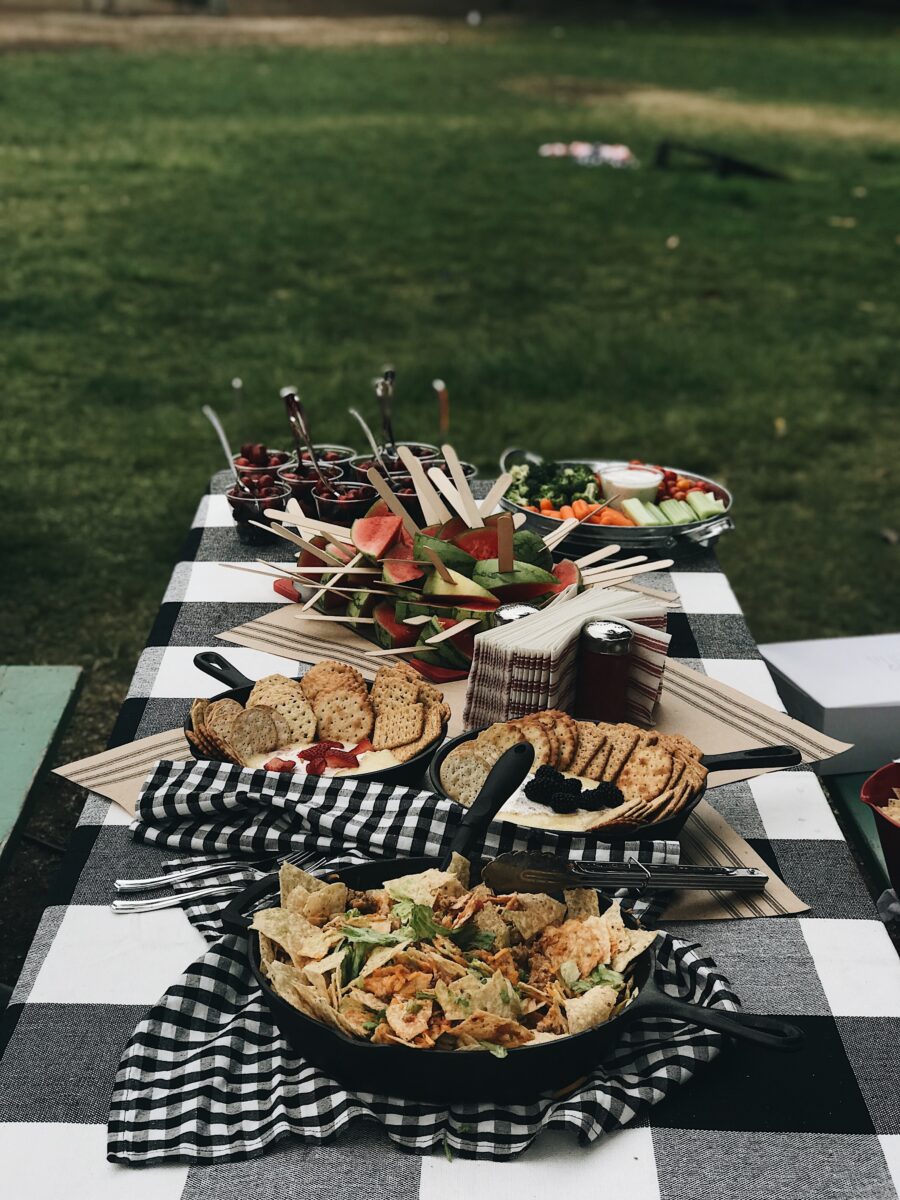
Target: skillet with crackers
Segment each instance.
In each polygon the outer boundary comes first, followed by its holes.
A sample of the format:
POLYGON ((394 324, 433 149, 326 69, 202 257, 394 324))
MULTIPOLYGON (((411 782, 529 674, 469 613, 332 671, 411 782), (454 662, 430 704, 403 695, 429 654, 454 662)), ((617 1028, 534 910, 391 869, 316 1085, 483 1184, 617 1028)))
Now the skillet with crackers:
POLYGON ((196 698, 183 726, 194 757, 273 771, 326 776, 345 775, 372 781, 411 785, 420 782, 428 762, 445 736, 449 711, 441 691, 404 663, 381 667, 370 685, 354 667, 331 659, 318 662, 299 680, 273 674, 255 682, 242 675, 233 665, 216 652, 202 652, 194 657, 195 666, 229 686, 230 690, 210 699, 196 698))
POLYGON ((708 756, 683 735, 658 733, 627 723, 612 724, 581 721, 560 710, 547 710, 466 733, 446 743, 432 760, 428 774, 429 786, 437 793, 466 806, 473 802, 492 766, 506 749, 520 741, 530 741, 535 753, 533 776, 506 803, 498 818, 529 827, 592 835, 606 842, 633 838, 646 830, 656 839, 675 838, 704 794, 709 772, 786 767, 801 763, 800 751, 788 746, 765 747, 708 756))

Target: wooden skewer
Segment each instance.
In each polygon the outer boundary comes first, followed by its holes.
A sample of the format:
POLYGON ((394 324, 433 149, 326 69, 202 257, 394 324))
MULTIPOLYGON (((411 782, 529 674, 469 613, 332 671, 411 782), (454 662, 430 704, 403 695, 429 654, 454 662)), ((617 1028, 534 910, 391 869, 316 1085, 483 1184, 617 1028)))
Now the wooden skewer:
POLYGON ((427 476, 421 462, 412 452, 409 447, 401 445, 397 448, 399 457, 410 474, 427 525, 449 521, 452 516, 427 476))
POLYGON ((363 557, 362 553, 357 553, 352 560, 334 574, 334 580, 328 585, 321 588, 308 600, 303 605, 303 610, 313 607, 317 600, 329 590, 329 586, 333 586, 340 579, 341 579, 348 569, 359 564, 363 557))
POLYGON ((549 533, 543 540, 548 549, 553 549, 566 538, 573 529, 577 527, 580 523, 577 518, 572 517, 564 520, 560 526, 549 533))
POLYGON ((310 529, 314 532, 337 538, 346 544, 349 540, 349 532, 348 528, 321 521, 317 518, 311 517, 304 514, 296 514, 276 509, 266 509, 263 515, 278 520, 281 524, 310 529))
POLYGON ((303 567, 302 572, 295 572, 299 576, 335 574, 338 569, 342 575, 355 575, 380 576, 381 572, 375 568, 362 566, 352 567, 347 566, 341 569, 342 564, 338 564, 337 568, 333 565, 314 567, 303 567))
POLYGON ((447 567, 435 552, 430 547, 426 547, 425 552, 432 565, 445 583, 453 584, 453 577, 450 573, 447 567))
POLYGON ((454 447, 445 443, 441 448, 451 476, 464 506, 469 525, 473 528, 484 528, 484 521, 479 511, 461 463, 454 447))
POLYGON ((575 565, 583 570, 594 563, 612 556, 621 550, 621 546, 617 544, 610 545, 589 553, 575 560, 575 565))
POLYGON ((487 494, 479 503, 478 507, 482 516, 487 516, 491 514, 499 501, 508 489, 512 481, 512 476, 508 473, 503 473, 497 479, 487 494))
POLYGON ((349 618, 345 615, 341 614, 318 614, 302 613, 299 618, 304 621, 342 622, 354 625, 361 623, 375 623, 375 619, 367 617, 359 617, 349 618))
POLYGON ((647 555, 638 555, 633 557, 602 565, 593 567, 583 572, 585 578, 598 576, 613 571, 617 571, 626 567, 641 563, 648 562, 647 555))
POLYGON ((654 571, 663 570, 673 565, 673 560, 668 559, 646 563, 626 569, 620 572, 611 572, 593 580, 586 581, 587 586, 594 587, 604 587, 616 584, 624 580, 628 580, 638 575, 654 571))
POLYGON ((383 648, 364 651, 367 657, 371 657, 392 655, 416 654, 422 652, 422 645, 415 645, 410 647, 385 649, 383 648))
POLYGON ((466 619, 458 622, 453 626, 434 635, 426 640, 426 645, 434 645, 450 638, 463 631, 473 625, 479 624, 478 619, 466 619))
POLYGON ((374 468, 369 468, 367 472, 368 479, 392 513, 399 518, 408 534, 413 537, 420 531, 414 520, 397 496, 393 493, 384 477, 374 468))
POLYGON ((468 525, 469 518, 461 497, 448 476, 437 467, 430 467, 427 472, 428 476, 433 482, 438 490, 442 493, 458 516, 468 525))
POLYGON ((506 513, 501 516, 497 523, 498 545, 498 569, 500 573, 511 572, 514 564, 513 541, 514 528, 511 514, 506 513))
POLYGON ((402 623, 413 626, 419 626, 428 623, 432 618, 427 615, 419 615, 410 617, 404 619, 402 623))

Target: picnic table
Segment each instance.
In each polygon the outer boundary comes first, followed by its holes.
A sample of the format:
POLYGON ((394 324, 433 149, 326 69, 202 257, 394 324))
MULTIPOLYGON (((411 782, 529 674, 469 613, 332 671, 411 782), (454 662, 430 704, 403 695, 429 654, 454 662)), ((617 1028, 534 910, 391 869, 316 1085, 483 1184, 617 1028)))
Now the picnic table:
MULTIPOLYGON (((125 812, 95 794, 89 797, 0 1030, 0 1153, 4 1193, 17 1199, 166 1200, 352 1195, 433 1200, 465 1195, 477 1200, 605 1193, 643 1200, 890 1199, 900 1191, 900 1106, 897 1102, 897 1048, 900 1043, 900 964, 815 775, 804 768, 713 789, 708 799, 812 909, 800 917, 670 924, 671 933, 701 945, 731 982, 747 1011, 783 1016, 803 1028, 806 1043, 798 1054, 776 1054, 732 1042, 714 1062, 620 1131, 585 1148, 571 1134, 544 1133, 526 1154, 508 1163, 450 1160, 439 1152, 423 1157, 404 1153, 376 1126, 358 1124, 326 1145, 284 1140, 254 1159, 205 1165, 171 1164, 138 1171, 106 1162, 106 1109, 121 1053, 139 1019, 207 945, 179 908, 124 917, 109 910, 115 877, 158 874, 165 851, 132 841, 125 812)), ((220 561, 250 562, 261 552, 238 542, 224 495, 227 477, 221 474, 201 502, 115 726, 114 745, 181 725, 189 699, 221 689, 191 664, 198 649, 219 649, 250 676, 293 671, 285 659, 217 642, 215 634, 266 612, 278 601, 265 577, 223 569, 220 561)), ((679 591, 684 611, 671 614, 672 656, 777 708, 780 700, 714 553, 705 552, 645 582, 679 591)), ((280 544, 264 548, 264 557, 286 559, 280 544)))

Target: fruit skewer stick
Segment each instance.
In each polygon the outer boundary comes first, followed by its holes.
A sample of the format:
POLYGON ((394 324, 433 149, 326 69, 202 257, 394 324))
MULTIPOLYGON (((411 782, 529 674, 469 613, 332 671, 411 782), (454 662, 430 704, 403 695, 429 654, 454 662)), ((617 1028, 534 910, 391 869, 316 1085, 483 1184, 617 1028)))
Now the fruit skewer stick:
POLYGON ((389 472, 378 448, 376 440, 369 426, 360 413, 354 408, 350 408, 348 411, 358 422, 369 444, 374 457, 380 465, 384 474, 388 476, 389 472))
POLYGON ((591 552, 575 560, 575 565, 579 567, 582 571, 595 563, 610 557, 617 553, 621 550, 621 546, 617 544, 612 544, 591 552))
POLYGON ((609 572, 596 579, 585 581, 587 587, 598 587, 602 588, 620 583, 625 580, 629 580, 636 576, 654 571, 665 570, 673 565, 673 560, 667 559, 647 563, 629 568, 619 572, 609 572))
POLYGON ((348 569, 358 565, 362 561, 363 557, 362 553, 357 553, 346 566, 340 568, 335 572, 333 580, 329 584, 322 587, 315 592, 303 605, 303 610, 312 608, 319 599, 335 584, 345 575, 348 569))
POLYGON ((443 495, 455 512, 465 524, 469 525, 469 516, 458 491, 446 474, 436 467, 430 467, 427 472, 429 478, 443 495))
POLYGON ((301 537, 292 533, 274 521, 270 526, 253 520, 248 523, 273 534, 311 553, 324 563, 340 565, 342 561, 315 546, 301 537))
MULTIPOLYGON (((232 473, 239 489, 251 496, 255 495, 252 489, 243 483, 234 461, 234 457, 222 424, 216 412, 208 405, 204 405, 201 410, 214 428, 226 457, 228 468, 232 473)), ((257 504, 261 503, 257 498, 257 504)))
POLYGON ((514 567, 513 537, 514 528, 511 514, 505 513, 499 519, 497 523, 498 547, 498 570, 501 574, 513 571, 514 567))
POLYGON ((410 514, 399 499, 391 490, 385 478, 374 468, 369 468, 366 474, 371 484, 392 513, 400 519, 406 532, 412 537, 421 532, 410 514))
MULTIPOLYGON (((324 614, 303 612, 299 614, 301 621, 339 622, 348 623, 348 619, 345 615, 339 614, 324 614)), ((370 617, 354 617, 351 624, 356 625, 362 623, 375 623, 375 619, 370 617)))
POLYGON ((349 546, 349 529, 345 527, 322 521, 318 518, 294 513, 290 513, 277 509, 266 509, 264 515, 278 521, 282 524, 310 530, 315 534, 320 534, 337 540, 339 544, 349 546))
POLYGON ((580 524, 576 518, 572 517, 564 520, 560 526, 544 537, 544 544, 549 550, 553 550, 559 544, 580 524))
POLYGON ((602 564, 582 572, 585 578, 595 578, 608 573, 618 571, 624 568, 640 563, 645 563, 649 560, 646 555, 638 555, 612 563, 602 564))
POLYGON ((506 493, 512 481, 512 476, 508 473, 503 473, 497 479, 487 494, 479 505, 479 510, 482 516, 486 516, 490 515, 503 495, 506 493))
POLYGON ((378 656, 390 654, 412 654, 421 653, 423 646, 432 646, 450 638, 479 623, 476 619, 465 619, 457 623, 452 627, 428 638, 425 642, 409 647, 366 651, 367 656, 378 656))
MULTIPOLYGON (((246 565, 224 562, 218 564, 226 569, 251 573, 270 578, 274 575, 279 578, 284 578, 308 584, 308 580, 301 574, 288 570, 282 565, 267 563, 263 560, 254 560, 262 565, 268 567, 268 570, 261 570, 246 565)), ((349 596, 362 590, 374 595, 396 598, 395 594, 386 590, 364 589, 353 587, 328 589, 340 593, 344 593, 349 596)), ((348 617, 342 615, 339 619, 349 621, 348 617)))
POLYGON ((433 567, 444 582, 449 584, 453 584, 453 577, 448 569, 436 552, 429 547, 426 547, 425 552, 433 567))
POLYGON ((441 448, 451 476, 464 506, 468 523, 473 528, 484 528, 484 521, 479 511, 461 463, 454 447, 446 443, 441 448))
POLYGON ((420 461, 407 446, 399 446, 398 455, 410 474, 423 514, 427 526, 448 521, 452 516, 427 476, 420 461))

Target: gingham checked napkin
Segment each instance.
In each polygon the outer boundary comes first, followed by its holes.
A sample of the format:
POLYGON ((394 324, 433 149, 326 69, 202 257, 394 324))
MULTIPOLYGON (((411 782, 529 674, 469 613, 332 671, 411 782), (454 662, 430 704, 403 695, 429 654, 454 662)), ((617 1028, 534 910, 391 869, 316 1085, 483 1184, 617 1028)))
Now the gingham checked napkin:
MULTIPOLYGON (((183 763, 162 761, 156 765, 142 790, 132 831, 135 838, 190 854, 189 864, 200 862, 196 855, 248 858, 247 881, 251 878, 249 862, 267 856, 277 857, 306 850, 326 858, 332 867, 375 858, 438 856, 449 846, 465 809, 430 792, 343 777, 327 779, 249 769, 210 761, 183 763)), ((640 841, 606 844, 592 837, 494 822, 483 839, 476 841, 472 852, 490 857, 512 850, 548 851, 570 860, 669 864, 680 861, 678 841, 640 841)), ((230 899, 226 896, 184 905, 189 918, 210 940, 220 936, 218 914, 230 899)), ((664 892, 645 897, 636 892, 619 891, 622 902, 644 921, 659 915, 667 898, 664 892)), ((237 870, 224 878, 238 882, 243 874, 237 870)), ((194 891, 199 882, 193 879, 181 888, 194 891)))

